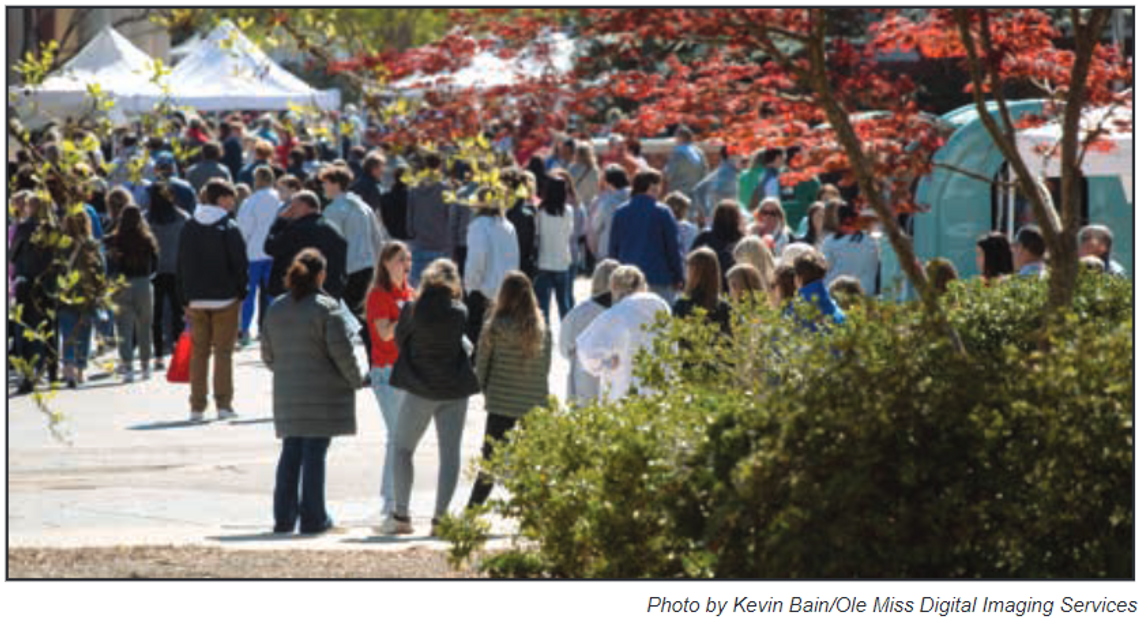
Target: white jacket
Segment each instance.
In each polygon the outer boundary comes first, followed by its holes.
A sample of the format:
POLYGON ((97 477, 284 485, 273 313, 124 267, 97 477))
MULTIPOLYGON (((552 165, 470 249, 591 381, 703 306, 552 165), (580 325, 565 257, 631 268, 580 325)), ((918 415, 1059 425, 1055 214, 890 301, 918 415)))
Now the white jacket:
POLYGON ((613 217, 619 207, 628 202, 630 198, 630 188, 619 190, 608 190, 597 197, 592 212, 590 230, 597 247, 593 250, 595 256, 599 261, 608 258, 609 242, 611 228, 613 217))
POLYGON ((581 405, 600 398, 598 377, 586 371, 577 358, 577 339, 592 323, 595 319, 608 309, 597 303, 591 298, 576 305, 561 321, 558 345, 559 353, 570 362, 570 370, 567 380, 567 401, 581 405))
POLYGON ((277 217, 281 202, 277 191, 270 186, 257 191, 244 201, 237 213, 237 223, 245 241, 247 257, 250 262, 268 260, 272 258, 264 252, 264 245, 270 229, 277 217))
POLYGON ((469 224, 466 240, 467 248, 464 271, 464 280, 467 293, 479 291, 489 299, 494 300, 507 271, 519 269, 520 256, 515 229, 511 223, 502 216, 476 216, 469 224))
POLYGON ((539 252, 538 257, 538 268, 545 271, 564 272, 569 268, 572 262, 571 243, 574 234, 575 208, 567 204, 561 216, 555 216, 540 208, 537 212, 536 220, 539 252))
POLYGON ((647 329, 654 323, 657 313, 671 314, 671 307, 660 297, 650 292, 641 292, 628 296, 597 317, 577 339, 577 356, 584 369, 589 373, 599 377, 602 397, 611 402, 619 400, 627 395, 632 385, 640 386, 633 373, 633 358, 642 348, 650 347, 654 334, 647 329))

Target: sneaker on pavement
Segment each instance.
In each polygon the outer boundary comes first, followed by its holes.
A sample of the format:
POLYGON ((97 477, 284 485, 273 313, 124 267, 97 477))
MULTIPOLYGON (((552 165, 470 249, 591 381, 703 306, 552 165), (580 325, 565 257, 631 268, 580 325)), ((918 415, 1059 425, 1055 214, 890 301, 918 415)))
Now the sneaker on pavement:
POLYGON ((217 412, 217 416, 219 420, 223 420, 236 418, 239 415, 231 409, 225 409, 219 408, 217 412))
POLYGON ((399 517, 396 515, 390 515, 384 521, 378 529, 378 533, 386 535, 408 535, 413 533, 414 531, 410 518, 406 517, 399 517))
POLYGON ((122 379, 124 383, 132 383, 134 380, 134 375, 132 371, 126 371, 123 375, 122 379))
POLYGON ((165 369, 165 365, 161 359, 157 359, 154 364, 154 370, 157 371, 162 371, 165 369))
POLYGON ((205 418, 204 412, 196 412, 192 411, 189 417, 189 421, 195 423, 199 423, 204 422, 205 418))

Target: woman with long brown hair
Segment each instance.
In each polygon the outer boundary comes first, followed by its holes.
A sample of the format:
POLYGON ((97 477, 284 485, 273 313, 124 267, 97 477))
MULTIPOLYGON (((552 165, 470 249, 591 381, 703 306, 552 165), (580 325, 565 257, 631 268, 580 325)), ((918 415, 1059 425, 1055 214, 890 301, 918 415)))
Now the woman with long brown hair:
POLYGON ((158 261, 158 244, 140 210, 136 205, 128 205, 123 210, 115 230, 105 241, 109 273, 113 280, 120 276, 125 279, 125 285, 115 293, 114 301, 117 307, 115 319, 120 361, 120 371, 124 382, 133 382, 132 362, 136 339, 143 379, 149 379, 152 343, 153 289, 151 279, 156 272, 158 261))
POLYGON ((730 334, 730 312, 728 304, 721 298, 721 284, 722 280, 720 266, 717 256, 710 248, 702 247, 690 253, 686 259, 687 271, 685 293, 672 307, 673 316, 682 319, 694 315, 697 307, 704 310, 708 321, 717 323, 723 333, 730 334))
MULTIPOLYGON (((476 373, 484 393, 488 415, 482 453, 485 460, 490 458, 494 444, 502 441, 507 433, 533 408, 544 405, 549 394, 549 373, 551 365, 552 337, 541 315, 529 280, 522 272, 512 271, 507 274, 497 296, 477 351, 476 373)), ((493 487, 490 477, 481 472, 472 491, 468 507, 478 506, 485 502, 493 487)))
POLYGON ((63 377, 69 388, 74 388, 84 382, 84 372, 87 365, 93 325, 99 300, 105 292, 106 282, 104 261, 97 242, 93 238, 90 218, 85 212, 76 211, 66 214, 63 220, 63 233, 71 239, 71 246, 64 252, 67 262, 66 271, 78 273, 78 279, 71 295, 72 303, 61 302, 58 313, 64 368, 63 377))
POLYGON ((376 268, 374 281, 366 301, 366 318, 368 330, 371 334, 371 386, 376 398, 386 430, 386 448, 381 481, 381 501, 382 515, 387 516, 394 511, 395 504, 392 467, 395 454, 396 423, 404 393, 389 384, 393 367, 400 354, 395 339, 396 326, 401 310, 405 304, 413 299, 414 292, 409 288, 407 280, 411 269, 412 259, 410 251, 404 243, 393 240, 382 249, 376 268))

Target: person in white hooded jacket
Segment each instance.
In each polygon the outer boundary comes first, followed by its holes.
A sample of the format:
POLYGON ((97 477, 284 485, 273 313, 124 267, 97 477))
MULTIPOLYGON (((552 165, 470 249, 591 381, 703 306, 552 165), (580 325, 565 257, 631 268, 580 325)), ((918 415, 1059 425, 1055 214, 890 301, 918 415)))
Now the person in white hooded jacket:
POLYGON ((672 309, 664 299, 647 291, 647 282, 640 270, 633 266, 624 265, 615 270, 611 278, 611 292, 614 302, 612 307, 597 317, 577 339, 577 356, 584 370, 600 379, 600 400, 614 402, 628 395, 631 387, 640 385, 633 372, 635 355, 642 349, 650 346, 654 337, 651 327, 659 313, 670 314, 672 309))
POLYGON ((558 348, 563 357, 569 361, 570 369, 567 379, 567 400, 579 405, 583 405, 591 401, 596 401, 600 395, 598 378, 585 370, 577 357, 577 339, 592 323, 598 317, 612 306, 612 295, 610 291, 610 281, 613 273, 621 265, 610 258, 597 263, 592 278, 591 297, 575 306, 561 322, 558 341, 558 348))

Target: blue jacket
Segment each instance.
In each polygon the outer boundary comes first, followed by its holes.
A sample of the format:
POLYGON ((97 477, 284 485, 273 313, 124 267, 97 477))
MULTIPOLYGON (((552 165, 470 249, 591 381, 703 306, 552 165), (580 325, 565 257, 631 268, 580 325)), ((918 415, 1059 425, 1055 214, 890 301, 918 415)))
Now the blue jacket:
MULTIPOLYGON (((830 295, 823 280, 818 280, 802 287, 799 291, 800 296, 806 301, 818 308, 823 319, 830 319, 835 325, 842 325, 847 317, 830 295)), ((816 320, 801 320, 805 328, 814 332, 819 330, 816 320)))
POLYGON ((649 195, 634 195, 626 204, 618 208, 614 215, 609 238, 608 256, 623 264, 635 265, 644 273, 649 284, 657 286, 673 286, 685 282, 682 256, 679 248, 677 226, 672 212, 649 195))

